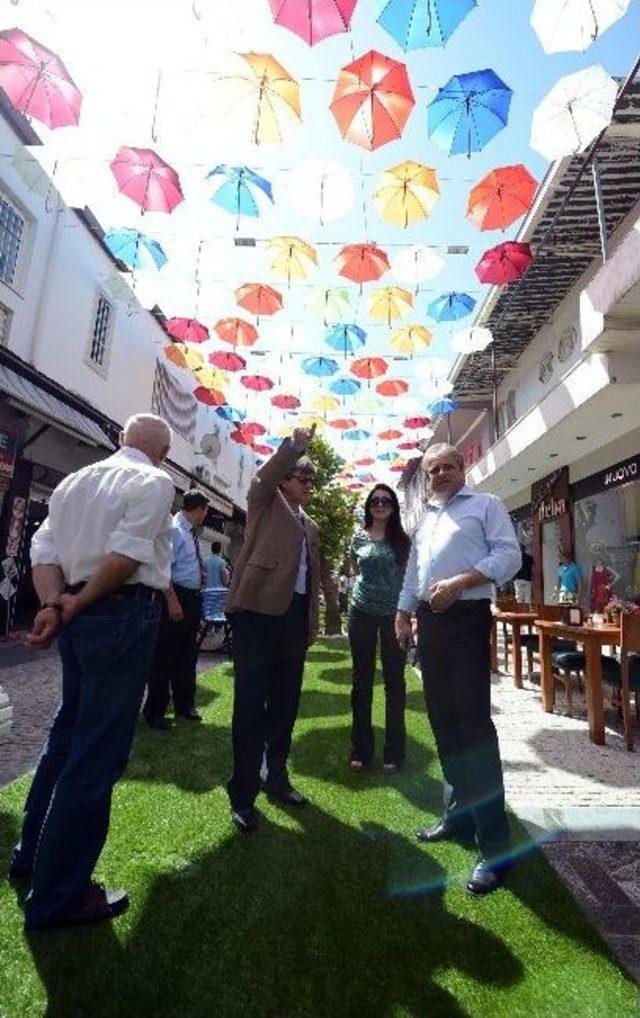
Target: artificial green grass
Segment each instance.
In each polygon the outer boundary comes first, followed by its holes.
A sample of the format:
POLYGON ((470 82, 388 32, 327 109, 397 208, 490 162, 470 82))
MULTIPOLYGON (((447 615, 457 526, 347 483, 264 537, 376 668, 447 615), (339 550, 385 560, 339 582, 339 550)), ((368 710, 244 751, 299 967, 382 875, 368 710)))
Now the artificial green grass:
MULTIPOLYGON (((264 822, 259 832, 249 838, 236 834, 230 823, 224 785, 230 767, 231 667, 224 666, 200 679, 200 700, 206 720, 202 727, 183 723, 170 734, 139 730, 127 775, 116 789, 110 836, 97 873, 109 886, 126 886, 133 900, 128 912, 112 924, 25 937, 15 889, 0 883, 0 1017, 5 1018, 232 1018, 365 1018, 461 1018, 465 1016, 560 1018, 571 1015, 626 1018, 640 1013, 636 988, 621 972, 560 881, 538 853, 527 854, 510 876, 507 888, 481 901, 470 898, 463 889, 474 855, 456 845, 419 846, 411 830, 438 814, 441 797, 439 771, 417 681, 411 672, 407 717, 409 742, 406 770, 391 779, 382 776, 380 755, 372 772, 359 776, 347 769, 350 714, 348 656, 341 642, 323 641, 311 650, 292 756, 292 778, 312 802, 295 813, 260 799, 264 822)), ((4 868, 19 825, 20 809, 29 783, 25 778, 1 792, 0 865, 4 868)), ((380 686, 374 703, 378 723, 384 716, 380 686)))

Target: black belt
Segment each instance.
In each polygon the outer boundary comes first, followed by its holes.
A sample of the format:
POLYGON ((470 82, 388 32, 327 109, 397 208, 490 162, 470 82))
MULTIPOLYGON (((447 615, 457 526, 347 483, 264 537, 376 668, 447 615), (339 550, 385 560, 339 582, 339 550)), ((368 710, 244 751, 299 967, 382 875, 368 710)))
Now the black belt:
POLYGON ((461 599, 456 601, 444 612, 437 612, 432 609, 429 602, 425 600, 419 600, 419 609, 430 612, 434 614, 461 614, 461 615, 481 608, 486 611, 487 607, 492 603, 489 598, 475 598, 473 599, 461 599))
MULTIPOLYGON (((145 600, 151 602, 159 600, 162 595, 162 591, 140 583, 124 585, 105 597, 110 597, 145 600)), ((66 593, 76 594, 86 586, 86 580, 72 585, 68 585, 64 588, 66 593)))

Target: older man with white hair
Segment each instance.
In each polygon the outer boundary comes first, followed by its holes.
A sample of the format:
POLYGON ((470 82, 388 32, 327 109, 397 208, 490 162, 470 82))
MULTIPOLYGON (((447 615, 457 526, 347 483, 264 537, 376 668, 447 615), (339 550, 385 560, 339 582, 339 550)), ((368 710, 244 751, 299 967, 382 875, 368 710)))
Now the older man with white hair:
POLYGON ((28 930, 77 925, 114 917, 125 910, 129 900, 123 891, 108 891, 92 880, 92 873, 107 836, 112 789, 127 764, 141 701, 155 650, 162 593, 169 586, 171 515, 174 488, 169 475, 159 467, 170 449, 171 434, 166 422, 152 414, 138 414, 126 421, 117 453, 67 476, 51 495, 48 518, 34 536, 31 551, 34 584, 41 603, 28 641, 35 650, 47 647, 57 637, 62 666, 62 700, 27 798, 21 837, 14 851, 10 877, 29 880, 32 886, 25 905, 25 926, 28 930))

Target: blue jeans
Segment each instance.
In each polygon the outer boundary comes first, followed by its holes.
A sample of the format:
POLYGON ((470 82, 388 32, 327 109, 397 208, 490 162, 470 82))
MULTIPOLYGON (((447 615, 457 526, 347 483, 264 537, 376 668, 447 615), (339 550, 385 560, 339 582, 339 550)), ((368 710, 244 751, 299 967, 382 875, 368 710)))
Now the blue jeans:
POLYGON ((26 801, 21 839, 14 851, 15 863, 33 871, 31 890, 25 904, 27 921, 45 920, 84 894, 107 836, 113 786, 126 768, 142 697, 154 655, 159 619, 159 605, 140 598, 124 598, 115 594, 96 603, 73 620, 57 641, 63 669, 62 699, 26 801))

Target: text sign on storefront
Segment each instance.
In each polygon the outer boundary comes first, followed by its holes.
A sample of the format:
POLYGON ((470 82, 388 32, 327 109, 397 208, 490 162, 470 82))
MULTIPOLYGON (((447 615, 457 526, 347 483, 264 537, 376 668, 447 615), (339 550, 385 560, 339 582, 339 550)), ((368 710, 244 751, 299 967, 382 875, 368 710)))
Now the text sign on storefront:
POLYGON ((9 425, 0 421, 0 477, 10 479, 13 475, 15 463, 17 440, 17 431, 9 425))
POLYGON ((565 499, 551 498, 539 504, 537 511, 539 521, 544 521, 554 519, 567 513, 567 503, 565 499))
POLYGON ((640 477, 640 456, 637 456, 618 464, 610 468, 604 472, 603 484, 604 490, 636 480, 640 477))

